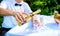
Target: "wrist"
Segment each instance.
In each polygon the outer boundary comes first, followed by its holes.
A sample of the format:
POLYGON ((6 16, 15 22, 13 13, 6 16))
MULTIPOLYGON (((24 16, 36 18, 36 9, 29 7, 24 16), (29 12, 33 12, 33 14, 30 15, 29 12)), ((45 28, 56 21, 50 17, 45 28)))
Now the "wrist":
POLYGON ((16 14, 16 12, 12 12, 12 15, 15 16, 16 14))

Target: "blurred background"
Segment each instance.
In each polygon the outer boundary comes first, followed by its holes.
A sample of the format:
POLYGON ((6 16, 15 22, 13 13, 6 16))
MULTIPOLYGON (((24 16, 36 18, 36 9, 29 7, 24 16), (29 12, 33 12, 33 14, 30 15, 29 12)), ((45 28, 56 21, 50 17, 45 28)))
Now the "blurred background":
MULTIPOLYGON (((42 10, 41 13, 40 13, 41 15, 46 15, 49 16, 54 14, 54 10, 56 10, 56 9, 60 9, 60 0, 23 0, 28 3, 32 10, 32 11, 38 10, 37 9, 41 9, 42 10)), ((3 20, 3 17, 0 17, 0 27, 3 20)), ((0 0, 0 4, 2 0, 0 0)), ((0 28, 1 28, 1 27, 0 28)))

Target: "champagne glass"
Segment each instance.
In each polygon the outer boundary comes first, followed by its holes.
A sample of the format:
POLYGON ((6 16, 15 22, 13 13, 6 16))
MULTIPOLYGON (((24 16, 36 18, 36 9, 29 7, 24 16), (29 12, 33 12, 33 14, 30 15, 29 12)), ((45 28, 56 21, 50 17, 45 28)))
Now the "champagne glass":
POLYGON ((57 10, 56 12, 55 10, 54 15, 54 19, 56 23, 58 26, 59 28, 60 26, 60 15, 57 10))
POLYGON ((43 23, 43 16, 39 15, 36 15, 35 18, 35 24, 33 24, 34 30, 35 31, 37 32, 41 30, 40 29, 43 23))

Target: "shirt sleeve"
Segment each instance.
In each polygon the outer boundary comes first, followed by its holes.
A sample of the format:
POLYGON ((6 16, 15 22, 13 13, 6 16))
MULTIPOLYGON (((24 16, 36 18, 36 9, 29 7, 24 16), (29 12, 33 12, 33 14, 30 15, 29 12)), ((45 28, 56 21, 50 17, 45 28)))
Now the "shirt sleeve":
POLYGON ((7 7, 7 2, 3 1, 0 3, 0 8, 2 8, 6 9, 7 7))
POLYGON ((28 4, 26 2, 24 6, 24 11, 30 14, 31 12, 32 14, 32 11, 28 4))

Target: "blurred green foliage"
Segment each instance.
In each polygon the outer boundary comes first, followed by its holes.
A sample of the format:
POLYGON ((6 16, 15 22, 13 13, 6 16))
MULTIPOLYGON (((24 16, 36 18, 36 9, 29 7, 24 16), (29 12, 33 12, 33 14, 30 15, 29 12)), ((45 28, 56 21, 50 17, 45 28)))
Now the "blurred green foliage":
POLYGON ((1 3, 2 0, 0 0, 1 3))
MULTIPOLYGON (((3 21, 3 17, 2 16, 0 16, 0 28, 1 28, 1 25, 3 21)), ((0 0, 0 3, 2 0, 0 0)), ((1 29, 0 29, 1 30, 1 29)))
POLYGON ((0 26, 1 26, 3 19, 3 17, 0 17, 0 26))
POLYGON ((60 9, 60 0, 28 0, 30 1, 26 0, 24 0, 28 3, 29 3, 30 6, 33 11, 38 10, 36 9, 41 9, 42 10, 40 14, 45 15, 53 15, 54 14, 54 10, 59 9, 60 9))

